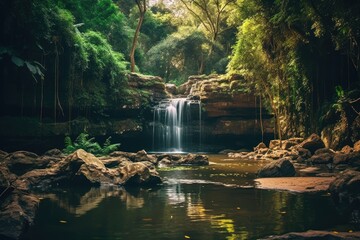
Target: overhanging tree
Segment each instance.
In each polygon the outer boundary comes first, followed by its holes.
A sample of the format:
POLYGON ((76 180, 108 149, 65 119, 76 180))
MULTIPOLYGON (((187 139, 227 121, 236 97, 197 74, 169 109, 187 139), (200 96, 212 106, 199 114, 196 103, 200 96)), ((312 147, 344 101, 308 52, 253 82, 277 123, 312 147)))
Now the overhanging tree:
POLYGON ((135 70, 135 52, 138 39, 141 27, 142 24, 144 19, 145 13, 147 9, 147 5, 146 0, 135 0, 137 6, 139 10, 139 18, 137 26, 135 30, 134 36, 130 53, 130 68, 131 72, 134 72, 135 70))
MULTIPOLYGON (((229 28, 226 21, 229 16, 230 12, 231 12, 235 9, 230 6, 237 1, 235 0, 181 0, 182 3, 186 8, 204 28, 207 33, 210 37, 213 44, 217 41, 219 35, 229 28)), ((209 53, 211 56, 213 46, 211 47, 209 53)))

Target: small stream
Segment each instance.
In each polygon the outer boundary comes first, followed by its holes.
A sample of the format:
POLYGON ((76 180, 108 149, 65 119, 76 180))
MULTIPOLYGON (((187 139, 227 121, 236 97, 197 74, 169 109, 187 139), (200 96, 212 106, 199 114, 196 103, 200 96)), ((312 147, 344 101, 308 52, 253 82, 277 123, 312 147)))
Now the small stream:
POLYGON ((270 235, 281 234, 292 231, 320 230, 343 231, 350 231, 352 226, 345 224, 350 221, 348 217, 339 213, 328 193, 317 193, 297 194, 281 191, 259 190, 253 188, 256 171, 267 162, 231 159, 219 155, 210 156, 211 165, 203 167, 183 167, 164 169, 158 169, 165 181, 163 185, 157 188, 147 189, 127 189, 115 187, 55 189, 51 192, 37 194, 42 198, 35 222, 23 239, 66 239, 70 240, 93 239, 109 240, 120 239, 220 239, 256 239, 270 235))

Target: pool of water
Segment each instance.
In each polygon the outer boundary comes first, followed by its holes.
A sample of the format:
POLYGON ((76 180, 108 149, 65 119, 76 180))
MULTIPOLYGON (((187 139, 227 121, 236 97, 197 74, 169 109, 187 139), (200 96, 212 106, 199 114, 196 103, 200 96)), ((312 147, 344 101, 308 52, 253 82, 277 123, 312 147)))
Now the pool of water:
POLYGON ((267 163, 263 161, 256 161, 227 159, 223 156, 215 155, 210 157, 211 165, 204 167, 181 167, 170 169, 159 169, 160 174, 165 180, 163 185, 157 188, 147 189, 127 189, 115 187, 55 189, 51 192, 37 193, 42 200, 33 226, 22 239, 66 239, 70 240, 89 239, 111 240, 116 239, 250 239, 256 239, 270 235, 286 233, 292 231, 305 231, 311 229, 322 230, 351 231, 348 216, 339 213, 328 193, 297 194, 281 191, 259 190, 253 188, 255 175, 260 166, 267 163))

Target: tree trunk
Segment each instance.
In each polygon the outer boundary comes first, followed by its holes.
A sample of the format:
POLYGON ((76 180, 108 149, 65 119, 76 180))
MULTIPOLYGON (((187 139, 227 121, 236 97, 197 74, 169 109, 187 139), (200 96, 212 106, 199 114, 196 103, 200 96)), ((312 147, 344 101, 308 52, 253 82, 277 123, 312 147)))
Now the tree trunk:
POLYGON ((280 148, 282 148, 282 135, 280 123, 280 118, 279 120, 280 114, 278 110, 275 110, 275 114, 276 122, 278 133, 278 137, 280 141, 280 148))
POLYGON ((262 142, 264 142, 264 130, 263 126, 262 113, 262 99, 260 94, 260 100, 259 104, 260 108, 259 106, 260 110, 260 123, 262 138, 262 142))
POLYGON ((23 78, 21 81, 21 117, 25 116, 24 115, 24 98, 25 84, 23 78))
POLYGON ((41 78, 41 89, 40 104, 40 114, 39 119, 40 117, 40 122, 42 122, 43 114, 43 107, 44 91, 44 80, 45 79, 41 78))
POLYGON ((135 0, 139 10, 140 15, 139 19, 135 32, 130 53, 130 62, 131 72, 134 72, 135 70, 135 53, 138 37, 140 32, 141 26, 143 22, 146 10, 146 1, 144 0, 135 0))

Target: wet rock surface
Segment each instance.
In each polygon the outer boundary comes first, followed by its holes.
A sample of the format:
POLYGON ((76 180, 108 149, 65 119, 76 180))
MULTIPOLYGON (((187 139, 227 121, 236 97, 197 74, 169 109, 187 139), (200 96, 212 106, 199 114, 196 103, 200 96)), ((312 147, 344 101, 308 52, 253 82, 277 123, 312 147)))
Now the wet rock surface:
POLYGON ((0 239, 18 239, 24 231, 31 225, 32 225, 34 220, 36 211, 39 203, 39 199, 33 195, 16 190, 10 194, 6 197, 0 197, 0 239))
POLYGON ((260 189, 283 190, 300 193, 309 192, 327 191, 329 188, 329 186, 334 179, 333 177, 279 177, 275 178, 261 178, 255 179, 256 184, 256 188, 260 189))
POLYGON ((294 166, 288 159, 284 158, 277 161, 275 161, 266 165, 262 168, 260 169, 258 173, 258 177, 262 178, 263 177, 290 177, 295 176, 296 172, 294 166))
POLYGON ((188 165, 197 166, 202 166, 209 165, 209 163, 208 156, 199 154, 192 154, 190 153, 186 155, 182 155, 174 154, 175 155, 168 154, 162 155, 158 155, 158 166, 161 167, 182 166, 190 166, 188 165))
POLYGON ((321 138, 316 134, 311 134, 310 136, 299 144, 299 148, 300 147, 307 149, 312 153, 313 153, 317 150, 323 148, 325 148, 325 145, 321 138))
POLYGON ((44 188, 56 184, 85 184, 96 185, 105 184, 124 185, 129 180, 136 175, 140 176, 138 183, 139 185, 152 183, 156 184, 161 182, 161 179, 155 169, 150 169, 142 163, 145 155, 140 155, 138 158, 136 154, 124 153, 118 153, 113 155, 120 156, 120 160, 116 157, 108 158, 104 162, 92 154, 80 149, 64 158, 55 164, 51 168, 43 169, 35 169, 26 173, 19 178, 28 183, 29 187, 37 187, 44 188), (105 167, 105 163, 109 166, 113 167, 111 168, 105 167), (134 161, 130 161, 132 157, 134 157, 134 161))
POLYGON ((36 197, 31 194, 23 183, 17 179, 18 177, 10 171, 4 163, 0 163, 0 239, 18 239, 26 228, 32 224, 35 216, 36 211, 38 207, 39 201, 36 197))
POLYGON ((360 239, 360 232, 354 232, 350 233, 346 232, 337 232, 319 231, 309 230, 311 231, 303 232, 297 232, 289 233, 282 235, 275 236, 271 236, 261 239, 266 240, 304 240, 308 239, 319 240, 346 240, 344 239, 351 240, 360 239))
POLYGON ((330 185, 329 189, 336 201, 340 203, 348 204, 351 206, 356 207, 356 209, 360 210, 360 172, 355 170, 347 169, 336 176, 336 178, 330 185))
POLYGON ((338 151, 329 148, 325 148, 321 139, 317 134, 313 134, 304 140, 303 138, 293 138, 282 140, 271 140, 268 148, 265 144, 259 143, 252 152, 245 151, 241 152, 241 151, 226 152, 229 158, 236 158, 260 160, 277 160, 285 158, 294 163, 301 164, 307 164, 308 166, 315 165, 326 165, 328 168, 342 170, 345 165, 351 167, 359 169, 360 165, 360 151, 355 150, 358 143, 355 143, 353 147, 347 146, 338 151))
POLYGON ((157 161, 157 157, 147 154, 144 150, 137 153, 114 152, 111 156, 99 158, 90 153, 80 149, 67 156, 63 155, 59 150, 54 149, 40 156, 30 152, 20 151, 8 154, 4 152, 0 167, 0 239, 4 238, 11 239, 18 239, 21 235, 33 222, 38 205, 39 199, 34 196, 31 191, 37 189, 45 190, 57 186, 66 186, 81 185, 98 186, 104 184, 108 185, 139 186, 151 187, 160 184, 162 181, 154 165, 157 161))
POLYGON ((360 151, 356 151, 357 141, 353 147, 347 146, 338 151, 325 147, 322 141, 318 135, 314 134, 305 139, 297 138, 283 140, 280 144, 280 140, 274 140, 270 141, 269 147, 261 143, 254 147, 254 152, 231 152, 227 153, 228 157, 252 160, 267 160, 273 161, 259 170, 258 175, 260 182, 259 188, 301 191, 331 191, 335 198, 342 202, 346 202, 352 206, 360 206, 360 176, 358 175, 360 168, 360 151), (307 177, 315 177, 312 179, 307 177))
POLYGON ((174 154, 166 154, 158 155, 148 154, 144 149, 135 153, 118 151, 111 153, 109 156, 97 157, 92 154, 80 149, 67 156, 57 149, 48 150, 44 155, 40 156, 33 153, 24 151, 19 151, 12 153, 0 152, 0 238, 18 239, 26 228, 33 223, 39 200, 31 192, 33 189, 44 190, 59 186, 87 185, 92 186, 107 185, 138 186, 151 187, 160 184, 162 181, 155 167, 156 165, 169 167, 183 165, 208 165, 209 161, 207 155, 191 154, 184 155, 174 154))

